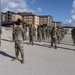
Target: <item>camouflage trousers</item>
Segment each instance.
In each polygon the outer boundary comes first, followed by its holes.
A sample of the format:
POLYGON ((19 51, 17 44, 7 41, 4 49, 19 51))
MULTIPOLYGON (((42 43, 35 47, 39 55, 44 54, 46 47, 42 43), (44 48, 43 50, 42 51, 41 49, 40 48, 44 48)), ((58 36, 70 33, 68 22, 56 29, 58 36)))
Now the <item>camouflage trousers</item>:
POLYGON ((1 34, 0 36, 0 47, 1 45, 1 34))
POLYGON ((57 44, 57 38, 55 38, 51 37, 51 48, 53 45, 53 43, 56 48, 57 44))
POLYGON ((18 56, 19 56, 19 51, 21 53, 21 57, 24 57, 23 46, 23 41, 17 40, 15 42, 15 55, 18 56))
POLYGON ((42 40, 45 40, 45 34, 43 32, 42 36, 42 40))
POLYGON ((25 39, 26 41, 26 35, 27 37, 26 33, 27 32, 24 33, 25 39))
POLYGON ((59 36, 57 36, 58 45, 60 43, 61 37, 59 36))
POLYGON ((41 35, 37 35, 37 41, 41 42, 42 38, 42 36, 41 35))
POLYGON ((72 39, 75 47, 75 37, 73 35, 72 39))
POLYGON ((29 40, 30 44, 34 45, 33 44, 33 35, 30 35, 29 40))

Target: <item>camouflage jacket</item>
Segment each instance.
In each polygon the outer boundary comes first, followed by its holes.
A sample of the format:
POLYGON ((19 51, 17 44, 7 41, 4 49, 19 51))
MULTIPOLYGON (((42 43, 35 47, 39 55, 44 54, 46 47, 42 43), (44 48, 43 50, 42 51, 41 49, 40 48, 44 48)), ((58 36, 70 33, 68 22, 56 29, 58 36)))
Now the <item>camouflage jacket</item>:
POLYGON ((0 36, 2 33, 2 28, 0 28, 0 36))
POLYGON ((25 40, 24 29, 21 27, 16 27, 13 33, 13 37, 15 41, 18 40, 22 41, 25 40))

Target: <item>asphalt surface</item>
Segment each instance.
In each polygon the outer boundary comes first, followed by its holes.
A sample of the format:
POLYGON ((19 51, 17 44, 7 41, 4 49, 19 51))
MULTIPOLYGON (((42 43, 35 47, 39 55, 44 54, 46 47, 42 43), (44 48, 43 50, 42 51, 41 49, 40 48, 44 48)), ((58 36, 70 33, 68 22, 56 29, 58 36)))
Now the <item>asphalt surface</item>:
POLYGON ((75 75, 75 53, 74 49, 75 51, 75 46, 72 46, 73 44, 71 37, 70 30, 69 30, 67 35, 65 35, 65 36, 61 42, 61 44, 58 44, 58 48, 57 49, 51 48, 49 48, 50 44, 49 40, 42 41, 41 43, 39 42, 34 42, 34 43, 33 47, 32 45, 28 45, 28 41, 29 43, 28 39, 27 41, 24 41, 24 50, 25 62, 23 65, 21 62, 21 56, 19 54, 19 58, 20 60, 14 61, 11 61, 12 58, 15 57, 15 53, 14 44, 12 41, 12 31, 8 29, 9 30, 5 30, 3 27, 2 31, 3 30, 2 38, 1 42, 2 40, 2 46, 0 48, 0 75, 75 75))

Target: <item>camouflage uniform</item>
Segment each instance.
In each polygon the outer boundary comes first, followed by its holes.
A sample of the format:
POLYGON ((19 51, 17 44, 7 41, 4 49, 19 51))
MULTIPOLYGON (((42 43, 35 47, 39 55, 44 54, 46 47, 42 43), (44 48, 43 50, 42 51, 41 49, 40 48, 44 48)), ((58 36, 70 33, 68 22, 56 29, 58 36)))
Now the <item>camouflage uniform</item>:
POLYGON ((22 25, 20 25, 16 27, 13 33, 14 37, 14 40, 13 38, 15 45, 15 52, 16 58, 12 59, 12 61, 15 60, 17 60, 19 55, 19 51, 21 53, 22 61, 23 64, 24 62, 24 57, 23 46, 23 42, 25 38, 24 33, 24 29, 20 26, 22 25))
POLYGON ((0 47, 1 45, 1 40, 2 28, 0 28, 0 47))
POLYGON ((34 45, 33 44, 33 29, 32 25, 30 25, 29 30, 29 38, 30 44, 34 45))
POLYGON ((50 34, 50 28, 51 27, 47 26, 46 31, 46 38, 48 38, 49 40, 50 34))
POLYGON ((71 31, 72 39, 75 47, 75 29, 74 27, 71 31))
POLYGON ((25 39, 26 41, 26 37, 27 27, 25 22, 23 22, 22 25, 24 29, 25 39))
POLYGON ((53 26, 53 29, 51 31, 51 47, 53 47, 53 43, 56 50, 57 46, 57 31, 53 26))
POLYGON ((62 40, 64 38, 65 32, 64 34, 64 29, 62 28, 61 30, 62 34, 61 32, 62 36, 62 40))
POLYGON ((33 28, 33 35, 36 39, 36 29, 34 25, 33 28))
POLYGON ((57 40, 59 45, 60 43, 60 38, 61 34, 60 33, 60 29, 57 29, 57 40))
POLYGON ((37 41, 41 42, 42 36, 42 30, 40 26, 38 26, 37 31, 37 41))
POLYGON ((16 27, 15 22, 12 27, 12 39, 14 42, 14 32, 16 27))
POLYGON ((61 37, 60 35, 60 40, 62 40, 64 36, 64 32, 62 28, 61 27, 60 33, 61 37))
POLYGON ((46 32, 46 30, 44 26, 42 29, 42 39, 45 40, 46 32))

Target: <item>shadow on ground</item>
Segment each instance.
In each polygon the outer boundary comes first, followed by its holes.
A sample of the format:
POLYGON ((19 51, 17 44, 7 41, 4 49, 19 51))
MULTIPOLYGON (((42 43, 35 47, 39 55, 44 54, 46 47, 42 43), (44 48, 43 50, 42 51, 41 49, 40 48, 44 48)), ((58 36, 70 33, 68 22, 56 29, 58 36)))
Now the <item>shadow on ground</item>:
MULTIPOLYGON (((45 47, 50 48, 50 45, 44 44, 40 44, 34 43, 33 45, 35 45, 45 47)), ((57 46, 57 50, 59 47, 60 49, 71 50, 75 51, 75 49, 65 47, 57 46)), ((23 43, 25 44, 32 45, 30 44, 27 42, 23 43)), ((71 44, 66 44, 69 45, 71 44)), ((64 43, 63 42, 63 44, 64 44, 64 43)), ((52 48, 52 47, 51 46, 51 48, 52 48)))
MULTIPOLYGON (((34 43, 33 45, 42 46, 42 47, 48 47, 49 49, 50 45, 47 45, 47 44, 38 44, 38 43, 34 43)), ((75 49, 72 49, 72 48, 60 47, 59 45, 58 48, 65 49, 65 50, 72 50, 75 51, 75 49)), ((65 41, 63 41, 64 43, 60 43, 65 45, 71 45, 72 46, 72 44, 69 44, 70 42, 69 43, 68 42, 67 43, 65 41)), ((11 40, 7 40, 7 39, 2 39, 4 41, 12 42, 11 40)), ((30 45, 29 42, 24 42, 24 44, 30 45)), ((71 42, 72 43, 72 42, 71 42)))
POLYGON ((67 50, 71 50, 75 51, 75 49, 63 47, 58 46, 58 48, 64 49, 67 50))
POLYGON ((2 55, 6 57, 13 58, 14 58, 14 57, 2 51, 0 51, 0 55, 2 55))
POLYGON ((2 39, 1 40, 5 41, 12 42, 12 40, 2 39))

